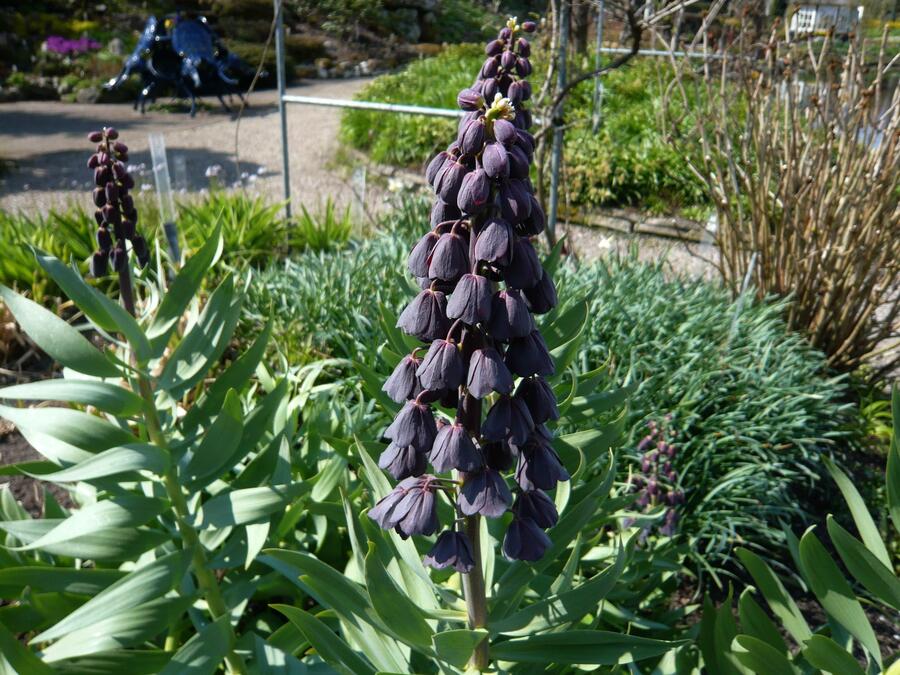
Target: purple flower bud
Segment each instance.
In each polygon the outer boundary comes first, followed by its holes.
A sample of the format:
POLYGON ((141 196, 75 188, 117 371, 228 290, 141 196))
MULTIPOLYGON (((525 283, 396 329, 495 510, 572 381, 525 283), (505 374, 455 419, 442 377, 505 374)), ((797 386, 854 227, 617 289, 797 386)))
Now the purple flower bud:
POLYGON ((511 146, 516 142, 518 137, 516 128, 510 121, 503 119, 498 119, 493 121, 493 131, 495 139, 507 147, 511 146))
POLYGON ((423 560, 423 564, 438 569, 443 569, 450 567, 461 573, 469 573, 475 565, 472 549, 468 538, 464 533, 451 530, 447 530, 440 534, 434 545, 423 560))
POLYGON ((570 477, 556 452, 549 443, 543 441, 531 442, 520 448, 519 460, 516 472, 516 479, 522 489, 529 490, 536 488, 544 490, 550 490, 555 488, 558 482, 568 481, 570 477))
POLYGON ((511 522, 504 538, 502 549, 505 557, 510 560, 536 561, 541 559, 552 544, 547 534, 532 520, 528 518, 520 518, 516 517, 511 522))
POLYGON ((510 288, 527 289, 532 287, 539 282, 543 275, 543 269, 538 258, 537 254, 529 240, 524 238, 515 238, 511 261, 504 271, 504 279, 510 288))
POLYGON ((461 217, 461 213, 455 204, 449 204, 438 198, 432 207, 430 223, 432 228, 436 228, 441 223, 458 220, 461 217))
POLYGON ((482 151, 485 139, 485 126, 483 118, 470 120, 461 128, 458 139, 460 148, 463 154, 468 155, 475 155, 482 151))
POLYGON ((657 480, 651 478, 648 482, 646 490, 649 495, 654 496, 659 492, 657 480))
POLYGON ((438 339, 432 343, 424 359, 416 371, 417 376, 423 388, 431 390, 454 389, 461 385, 464 374, 464 366, 462 357, 456 345, 443 339, 438 339))
POLYGON ((92 196, 94 203, 97 207, 103 207, 106 203, 107 200, 106 195, 106 191, 102 187, 97 187, 92 191, 92 196))
POLYGON ((435 189, 437 193, 444 202, 455 204, 465 177, 469 171, 467 166, 457 161, 448 159, 441 170, 437 174, 435 181, 435 189))
POLYGON ((98 166, 94 172, 94 181, 96 186, 103 187, 111 180, 112 176, 110 169, 106 166, 98 166))
POLYGON ((93 131, 88 134, 88 138, 89 142, 94 143, 100 143, 103 139, 103 133, 100 131, 93 131))
POLYGON ((476 260, 494 263, 505 264, 509 257, 512 248, 513 234, 511 226, 504 220, 492 217, 482 228, 477 237, 474 252, 476 260))
POLYGON ((528 178, 530 169, 530 160, 520 146, 515 145, 509 149, 508 163, 509 161, 509 174, 512 178, 523 179, 528 178))
POLYGON ((495 179, 508 177, 510 173, 510 167, 508 153, 504 146, 498 142, 488 142, 484 147, 481 158, 481 162, 485 172, 489 178, 495 179))
POLYGON ((486 79, 494 77, 498 73, 500 60, 496 57, 488 57, 483 64, 480 73, 481 79, 486 79))
POLYGON ((523 99, 524 89, 520 81, 513 81, 510 85, 507 91, 507 97, 513 106, 517 108, 523 99))
POLYGON ((518 58, 515 64, 515 69, 517 74, 521 77, 526 77, 530 75, 532 71, 532 67, 530 62, 528 58, 518 58))
MULTIPOLYGON (((502 217, 514 225, 520 223, 530 215, 531 202, 530 193, 521 180, 515 179, 511 179, 502 183, 500 187, 500 197, 501 213, 502 217)), ((511 163, 511 173, 513 168, 511 163)), ((512 162, 512 156, 510 158, 512 162)))
POLYGON ((90 156, 86 166, 90 169, 96 169, 100 165, 99 158, 99 154, 95 153, 90 156))
POLYGON ((107 139, 112 140, 117 139, 119 135, 117 130, 113 127, 105 127, 103 131, 107 139))
POLYGON ((416 370, 421 363, 421 359, 408 355, 400 361, 382 388, 392 400, 398 403, 403 403, 419 394, 420 386, 416 376, 416 370))
POLYGON ((470 88, 459 91, 457 98, 457 102, 460 109, 467 111, 475 111, 484 107, 485 102, 480 91, 470 88))
POLYGON ((521 148, 525 152, 529 159, 529 161, 532 159, 535 146, 535 139, 530 133, 523 129, 516 129, 516 137, 515 144, 521 148))
POLYGON ((534 428, 534 422, 527 407, 524 402, 515 397, 501 396, 490 409, 482 425, 482 436, 489 441, 498 441, 509 440, 517 445, 525 443, 530 436, 534 428))
POLYGON ((470 361, 466 385, 468 391, 478 399, 482 399, 492 392, 508 395, 512 392, 513 384, 512 376, 496 349, 489 347, 485 347, 474 351, 470 361))
POLYGON ((385 529, 395 528, 404 537, 415 535, 430 535, 437 531, 439 524, 437 517, 434 476, 425 475, 420 477, 406 479, 397 486, 394 491, 381 500, 367 515, 385 529), (398 490, 401 494, 399 499, 391 498, 398 490), (388 499, 384 509, 378 509, 388 499))
POLYGON ((471 215, 479 213, 484 209, 491 195, 491 182, 483 169, 477 169, 465 176, 458 194, 457 205, 464 214, 471 215))
POLYGON ((439 430, 429 457, 435 471, 440 473, 454 469, 465 472, 472 472, 479 471, 485 465, 482 457, 465 428, 457 421, 452 424, 446 425, 439 430))
POLYGON ((487 466, 501 472, 506 472, 510 470, 514 464, 515 458, 512 450, 506 441, 494 441, 483 443, 482 448, 487 466))
POLYGON ((647 474, 650 470, 650 461, 648 457, 644 457, 642 460, 641 465, 641 471, 647 474))
POLYGON ((115 272, 119 272, 125 267, 127 260, 127 253, 123 241, 120 240, 115 246, 110 253, 110 262, 115 272))
POLYGON ((487 517, 498 518, 506 512, 512 502, 512 496, 506 482, 501 474, 486 467, 484 470, 466 474, 459 494, 458 505, 461 512, 465 515, 471 515, 480 514, 487 517))
POLYGON ((490 78, 479 81, 481 82, 475 84, 480 87, 483 97, 487 101, 492 101, 499 90, 498 81, 494 78, 490 78))
POLYGON ((122 162, 117 161, 112 164, 112 170, 114 175, 117 180, 123 180, 128 174, 126 168, 122 162))
POLYGON ((526 21, 521 24, 521 27, 524 32, 531 33, 535 31, 538 25, 533 21, 526 21))
POLYGON ((114 151, 118 154, 126 154, 128 151, 128 147, 124 143, 118 142, 114 142, 113 147, 114 151))
POLYGON ((96 234, 96 239, 98 246, 101 251, 109 251, 112 246, 112 238, 108 229, 104 227, 99 227, 96 234))
POLYGON ((447 316, 451 319, 461 319, 465 324, 474 325, 487 321, 490 316, 492 293, 490 283, 484 276, 473 274, 465 274, 461 278, 453 292, 447 306, 447 316))
POLYGON ((531 212, 529 216, 519 224, 518 233, 521 235, 531 237, 541 234, 544 230, 546 220, 544 212, 538 201, 531 195, 531 212))
POLYGON ((454 282, 464 274, 469 266, 467 245, 462 236, 454 232, 450 232, 440 236, 427 260, 428 264, 428 273, 431 278, 450 282, 454 282))
POLYGON ((443 292, 429 289, 425 289, 403 310, 397 322, 397 327, 414 336, 424 341, 430 341, 445 336, 450 326, 446 314, 446 298, 443 292))
POLYGON ((121 223, 121 229, 122 237, 128 240, 133 240, 136 235, 136 225, 134 221, 130 219, 123 219, 121 223))
POLYGON ((500 63, 503 69, 508 71, 512 69, 516 64, 517 58, 514 52, 510 51, 504 51, 501 56, 500 63))
POLYGON ((440 151, 429 163, 426 169, 426 179, 429 185, 435 188, 435 181, 439 172, 444 166, 446 162, 449 158, 449 154, 445 151, 440 151))
POLYGON ((437 431, 433 413, 430 406, 412 400, 406 403, 397 415, 392 423, 384 433, 385 437, 391 440, 399 446, 412 446, 421 452, 427 452, 433 444, 437 431))
POLYGON ((113 203, 117 202, 119 198, 119 192, 118 188, 115 183, 110 182, 106 185, 104 190, 106 199, 108 202, 113 203))
POLYGON ((428 259, 439 238, 438 234, 432 230, 422 237, 412 250, 408 258, 408 269, 415 277, 424 277, 428 276, 429 270, 428 259))
POLYGON ((412 446, 399 446, 392 442, 380 456, 378 466, 386 471, 397 480, 415 476, 421 476, 427 470, 427 457, 425 452, 420 452, 412 446))
POLYGON ((552 310, 558 304, 558 298, 554 282, 548 273, 544 271, 538 283, 534 286, 524 291, 525 297, 532 312, 536 314, 544 314, 552 310))
POLYGON ((517 50, 519 55, 523 57, 530 57, 531 48, 530 44, 528 40, 522 37, 517 40, 517 50))
POLYGON ((551 528, 557 524, 559 516, 554 502, 542 490, 520 491, 512 508, 513 513, 518 517, 531 519, 542 529, 551 528))
POLYGON ((533 375, 550 376, 554 374, 555 368, 545 342, 539 331, 533 330, 528 336, 511 340, 506 352, 505 362, 512 372, 523 377, 528 377, 533 375))
POLYGON ((530 111, 523 107, 521 107, 518 112, 513 121, 516 127, 520 130, 526 130, 532 126, 532 117, 530 111))
POLYGON ((542 377, 522 378, 517 388, 515 396, 523 400, 527 406, 532 417, 536 424, 541 424, 551 420, 557 420, 560 416, 555 395, 548 383, 542 377))
POLYGON ((99 278, 105 276, 108 270, 109 256, 105 249, 94 253, 90 259, 90 273, 92 277, 99 278))
POLYGON ((524 299, 518 290, 508 289, 497 292, 494 296, 492 303, 491 317, 487 327, 493 338, 504 342, 516 338, 521 338, 529 335, 534 328, 534 323, 524 299))
POLYGON ((501 40, 507 41, 511 39, 512 35, 512 31, 509 27, 505 27, 500 30, 497 37, 501 40))

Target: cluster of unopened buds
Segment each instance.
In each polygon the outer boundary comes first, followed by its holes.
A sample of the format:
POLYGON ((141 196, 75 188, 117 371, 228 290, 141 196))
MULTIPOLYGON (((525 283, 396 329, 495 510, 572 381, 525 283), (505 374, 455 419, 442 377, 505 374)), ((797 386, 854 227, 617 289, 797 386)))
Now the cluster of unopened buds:
POLYGON ((96 152, 88 159, 88 168, 93 169, 95 187, 92 194, 94 204, 97 208, 94 215, 98 227, 96 235, 98 250, 93 254, 90 264, 91 274, 96 277, 105 276, 110 265, 117 272, 121 271, 127 263, 129 243, 141 266, 145 266, 149 260, 149 251, 145 239, 136 232, 138 214, 130 191, 134 188, 135 183, 125 164, 128 160, 128 147, 118 141, 117 129, 106 127, 101 131, 91 132, 88 137, 89 141, 97 144, 96 152))
POLYGON ((661 505, 665 505, 665 514, 659 527, 659 533, 665 536, 671 536, 675 534, 679 516, 677 507, 684 503, 684 492, 677 488, 678 474, 673 464, 677 454, 675 442, 678 432, 667 427, 672 415, 666 415, 662 424, 652 420, 647 422, 647 433, 638 444, 637 449, 641 453, 640 470, 629 477, 629 486, 637 495, 634 506, 638 511, 649 512, 661 505))
POLYGON ((441 533, 425 559, 427 565, 470 572, 474 564, 473 547, 464 527, 467 517, 499 518, 511 510, 512 515, 502 549, 507 558, 532 561, 541 558, 551 543, 545 530, 557 524, 558 512, 548 492, 570 477, 552 445, 552 435, 544 424, 559 417, 555 395, 545 378, 554 373, 554 362, 532 316, 550 311, 558 303, 554 283, 542 266, 530 238, 544 231, 544 213, 534 196, 529 174, 534 148, 530 115, 524 106, 532 91, 525 78, 531 71, 528 40, 518 34, 535 30, 535 23, 510 21, 486 48, 487 58, 473 87, 460 91, 457 102, 464 112, 455 141, 429 163, 425 176, 436 193, 429 230, 414 247, 407 264, 422 290, 400 315, 397 326, 425 344, 403 358, 383 387, 386 393, 403 407, 383 435, 390 441, 378 464, 401 482, 368 513, 384 529, 394 529, 402 536, 435 534, 440 528, 436 503, 443 494, 454 508, 455 522, 441 533), (507 483, 508 472, 516 482, 512 491, 507 483))

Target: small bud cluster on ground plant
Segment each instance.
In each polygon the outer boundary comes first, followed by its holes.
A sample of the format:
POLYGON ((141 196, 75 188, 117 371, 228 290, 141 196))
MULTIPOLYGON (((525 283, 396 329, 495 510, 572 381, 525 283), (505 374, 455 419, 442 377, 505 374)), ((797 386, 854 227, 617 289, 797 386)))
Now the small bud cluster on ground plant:
MULTIPOLYGON (((629 477, 629 487, 636 496, 634 509, 643 513, 654 511, 659 506, 665 507, 664 515, 660 521, 654 523, 660 535, 673 536, 676 531, 679 515, 676 507, 684 502, 684 493, 678 486, 678 473, 674 466, 677 450, 675 443, 678 432, 669 428, 668 424, 671 420, 671 415, 667 415, 661 423, 651 420, 646 423, 647 433, 638 444, 637 449, 641 454, 639 469, 629 477)), ((642 534, 643 539, 650 534, 653 525, 647 525, 642 534)), ((634 522, 633 518, 625 521, 626 526, 634 522)))
POLYGON ((526 103, 531 96, 529 42, 518 34, 535 30, 532 21, 519 26, 513 18, 486 47, 487 57, 473 86, 458 93, 458 105, 465 113, 460 122, 457 139, 431 161, 425 174, 436 195, 431 217, 432 229, 417 242, 409 256, 408 266, 422 290, 399 316, 398 327, 425 343, 403 358, 383 387, 386 393, 403 407, 384 434, 390 441, 378 464, 401 482, 368 513, 383 529, 393 528, 403 536, 440 534, 424 561, 437 569, 451 566, 463 574, 471 626, 483 627, 486 620, 485 591, 480 562, 479 517, 500 518, 510 510, 513 516, 502 544, 507 559, 539 560, 551 543, 544 530, 556 524, 558 516, 553 500, 545 493, 570 477, 552 446, 552 435, 544 424, 559 417, 554 393, 544 378, 554 373, 554 363, 532 315, 549 312, 558 302, 553 281, 543 268, 531 240, 544 229, 544 216, 528 177, 534 146, 526 103), (453 504, 455 522, 439 523, 436 504, 441 494, 453 504), (515 495, 506 480, 512 472, 515 495))

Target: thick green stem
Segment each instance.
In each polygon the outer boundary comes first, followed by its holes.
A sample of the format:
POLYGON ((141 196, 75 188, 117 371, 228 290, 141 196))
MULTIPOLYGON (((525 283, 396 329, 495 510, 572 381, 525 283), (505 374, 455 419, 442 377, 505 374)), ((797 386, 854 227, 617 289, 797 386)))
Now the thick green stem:
MULTIPOLYGON (((487 605, 486 590, 481 559, 480 522, 480 515, 465 517, 465 530, 472 546, 472 551, 475 563, 474 568, 467 574, 463 575, 464 592, 468 614, 468 626, 473 629, 487 627, 487 605)), ((489 665, 489 642, 486 637, 476 647, 471 658, 470 665, 480 671, 486 670, 489 665)))
MULTIPOLYGON (((193 525, 189 509, 174 468, 169 468, 164 477, 164 485, 175 512, 177 525, 181 535, 183 549, 190 552, 192 569, 208 606, 211 615, 215 619, 227 614, 228 610, 221 593, 216 577, 209 568, 205 550, 193 525)), ((151 385, 146 376, 139 372, 137 378, 139 393, 144 403, 144 421, 151 441, 161 449, 166 450, 168 445, 157 414, 151 385)), ((133 315, 135 314, 130 272, 126 264, 119 273, 120 285, 120 296, 126 309, 133 315)), ((229 622, 230 646, 225 658, 230 673, 244 675, 247 671, 242 659, 234 650, 236 636, 229 622)), ((170 641, 167 637, 167 648, 170 641)))

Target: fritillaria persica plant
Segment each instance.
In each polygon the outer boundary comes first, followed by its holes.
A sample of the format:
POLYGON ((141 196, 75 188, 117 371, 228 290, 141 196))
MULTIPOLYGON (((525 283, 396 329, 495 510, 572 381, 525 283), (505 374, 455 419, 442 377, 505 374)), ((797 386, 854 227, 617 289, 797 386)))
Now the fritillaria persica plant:
POLYGON ((545 530, 558 522, 557 508, 545 492, 570 477, 551 444, 552 435, 545 424, 559 417, 555 396, 545 378, 554 373, 554 363, 532 315, 549 312, 558 303, 553 281, 542 267, 531 239, 543 231, 545 218, 528 178, 534 147, 527 101, 530 97, 530 44, 521 34, 535 30, 533 21, 519 25, 513 18, 486 47, 487 57, 473 86, 460 92, 457 101, 464 113, 456 140, 430 162, 425 176, 436 193, 429 232, 422 237, 409 254, 408 266, 422 290, 400 315, 397 326, 423 344, 401 360, 383 388, 402 408, 384 434, 390 443, 378 463, 400 483, 367 514, 383 528, 394 529, 403 536, 440 534, 424 562, 437 569, 452 567, 463 574, 471 627, 484 627, 486 618, 484 581, 480 564, 480 517, 497 518, 513 513, 501 548, 509 560, 538 561, 551 543, 545 530), (454 504, 455 521, 439 523, 436 501, 442 496, 454 504))

